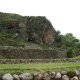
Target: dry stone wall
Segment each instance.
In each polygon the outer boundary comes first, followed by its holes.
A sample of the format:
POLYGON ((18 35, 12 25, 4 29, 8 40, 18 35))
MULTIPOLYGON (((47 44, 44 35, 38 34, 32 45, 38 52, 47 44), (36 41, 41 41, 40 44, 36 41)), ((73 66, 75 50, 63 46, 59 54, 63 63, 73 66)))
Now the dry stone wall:
POLYGON ((2 76, 1 75, 1 80, 80 80, 80 71, 78 70, 74 70, 76 71, 62 71, 56 72, 52 71, 42 72, 30 73, 24 72, 26 73, 18 74, 19 75, 15 74, 11 75, 10 73, 7 73, 2 76))
POLYGON ((51 59, 62 58, 66 58, 67 56, 66 51, 64 50, 54 50, 56 49, 51 50, 47 50, 33 49, 11 49, 3 50, 4 49, 0 50, 0 58, 3 58, 8 59, 6 58, 11 59, 51 59))
POLYGON ((66 59, 68 58, 64 59, 0 59, 0 64, 21 64, 26 63, 24 64, 31 63, 51 63, 58 62, 56 63, 65 62, 80 62, 80 58, 74 58, 66 59))

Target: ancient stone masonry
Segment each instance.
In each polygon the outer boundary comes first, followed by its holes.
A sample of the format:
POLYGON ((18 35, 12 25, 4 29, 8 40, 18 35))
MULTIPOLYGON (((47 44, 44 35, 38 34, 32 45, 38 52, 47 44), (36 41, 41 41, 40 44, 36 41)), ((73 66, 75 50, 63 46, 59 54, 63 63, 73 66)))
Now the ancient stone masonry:
POLYGON ((3 50, 5 49, 1 49, 0 52, 0 58, 3 58, 14 59, 12 58, 17 59, 52 59, 63 58, 67 57, 66 50, 57 50, 55 49, 56 50, 52 49, 53 50, 46 49, 42 50, 44 49, 41 50, 39 49, 12 49, 8 50, 10 49, 3 50))
POLYGON ((15 74, 11 75, 10 73, 3 74, 3 76, 1 76, 1 80, 80 80, 80 71, 78 70, 74 70, 76 71, 58 71, 60 72, 56 71, 58 72, 52 71, 42 72, 30 73, 24 72, 26 73, 18 74, 19 75, 15 74))
POLYGON ((26 63, 24 64, 31 63, 51 63, 58 62, 56 63, 67 62, 80 62, 80 58, 74 58, 72 59, 0 59, 0 64, 21 64, 26 63))

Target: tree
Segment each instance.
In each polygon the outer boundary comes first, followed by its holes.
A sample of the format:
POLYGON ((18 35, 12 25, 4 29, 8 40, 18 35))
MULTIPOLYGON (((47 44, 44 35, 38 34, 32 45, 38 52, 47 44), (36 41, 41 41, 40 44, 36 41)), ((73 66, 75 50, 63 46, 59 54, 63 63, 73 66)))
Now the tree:
POLYGON ((72 33, 68 33, 64 35, 65 39, 66 46, 67 50, 67 53, 68 57, 73 57, 77 55, 79 53, 76 53, 78 50, 80 46, 79 38, 78 40, 76 37, 74 37, 72 33))
POLYGON ((79 43, 79 39, 78 39, 75 37, 74 37, 72 33, 68 33, 64 35, 66 43, 66 47, 70 47, 75 48, 77 47, 77 43, 79 43))
POLYGON ((55 41, 55 45, 60 48, 66 48, 65 43, 65 38, 63 34, 62 36, 60 31, 57 31, 56 34, 55 41))
POLYGON ((60 31, 56 31, 55 40, 55 45, 56 47, 60 47, 61 38, 60 37, 61 32, 60 31))
POLYGON ((68 57, 72 57, 78 55, 76 54, 80 54, 75 52, 78 52, 80 47, 80 43, 79 39, 75 38, 77 37, 74 37, 72 33, 68 33, 64 35, 61 35, 59 30, 58 32, 57 30, 55 41, 56 45, 55 43, 56 47, 61 48, 66 48, 67 49, 67 53, 68 57))

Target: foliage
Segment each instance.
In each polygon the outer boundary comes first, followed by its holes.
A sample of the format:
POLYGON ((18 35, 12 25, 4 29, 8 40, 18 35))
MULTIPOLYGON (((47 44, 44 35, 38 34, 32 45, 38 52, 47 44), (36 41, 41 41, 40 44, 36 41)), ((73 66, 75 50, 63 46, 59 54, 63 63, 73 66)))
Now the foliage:
POLYGON ((27 32, 29 37, 29 41, 35 41, 35 39, 39 42, 37 43, 41 43, 41 40, 45 31, 49 30, 53 30, 54 31, 55 30, 49 20, 45 19, 47 18, 43 16, 42 17, 38 16, 34 17, 36 16, 32 16, 30 17, 26 17, 26 21, 28 22, 26 22, 28 27, 27 32))
POLYGON ((21 44, 21 46, 25 44, 25 41, 23 40, 21 40, 17 38, 16 39, 12 37, 14 36, 12 35, 15 35, 15 31, 13 30, 11 31, 1 31, 0 34, 0 45, 3 46, 1 45, 6 46, 20 46, 21 44))
POLYGON ((17 21, 23 19, 23 17, 21 15, 8 13, 4 13, 0 12, 0 23, 7 21, 17 21))
POLYGON ((67 74, 71 79, 73 77, 77 75, 76 74, 74 71, 68 71, 67 74))
POLYGON ((72 49, 68 49, 67 52, 67 57, 70 58, 74 56, 74 53, 72 49))
POLYGON ((74 37, 72 33, 68 33, 64 35, 61 35, 59 31, 57 33, 59 34, 56 35, 55 42, 56 44, 55 45, 60 48, 64 48, 67 49, 67 53, 68 57, 73 57, 80 54, 79 53, 80 48, 79 50, 80 46, 80 40, 75 37, 74 37))
POLYGON ((1 41, 0 44, 1 45, 5 45, 5 38, 6 40, 6 45, 11 45, 15 44, 16 46, 15 42, 16 44, 17 39, 13 40, 15 39, 12 39, 12 36, 14 36, 14 34, 18 33, 19 34, 18 38, 20 38, 21 40, 21 38, 30 42, 39 43, 39 44, 42 43, 42 40, 44 32, 48 30, 52 30, 55 31, 55 30, 52 25, 50 21, 47 19, 45 18, 47 17, 41 16, 22 16, 17 14, 5 13, 0 12, 0 32, 1 30, 0 35, 1 39, 0 40, 1 41), (23 23, 23 26, 21 27, 18 25, 21 23, 23 23), (6 33, 5 34, 5 36, 3 36, 2 32, 6 33), (25 28, 24 30, 24 26, 25 24, 25 28), (6 36, 7 34, 7 38, 6 36), (8 43, 9 42, 11 43, 8 43))

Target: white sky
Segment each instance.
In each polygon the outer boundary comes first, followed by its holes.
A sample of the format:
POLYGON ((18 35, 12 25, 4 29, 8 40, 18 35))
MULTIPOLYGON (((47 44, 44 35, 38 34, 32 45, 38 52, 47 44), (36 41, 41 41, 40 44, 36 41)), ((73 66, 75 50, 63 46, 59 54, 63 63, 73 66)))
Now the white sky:
POLYGON ((62 34, 69 33, 73 33, 74 35, 75 36, 79 38, 80 38, 80 0, 0 0, 0 12, 15 13, 28 16, 46 16, 51 22, 56 30, 60 30, 62 34))

